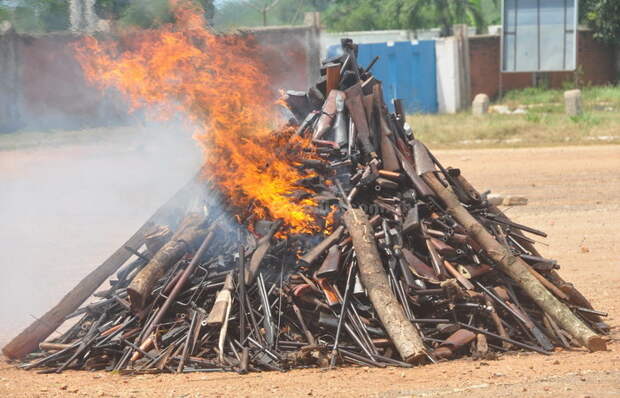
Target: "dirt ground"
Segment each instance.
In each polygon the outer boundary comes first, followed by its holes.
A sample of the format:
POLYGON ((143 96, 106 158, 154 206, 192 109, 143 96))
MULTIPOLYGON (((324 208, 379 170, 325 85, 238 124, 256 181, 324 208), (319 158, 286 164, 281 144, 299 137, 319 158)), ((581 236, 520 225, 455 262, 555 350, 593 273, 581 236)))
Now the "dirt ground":
POLYGON ((124 376, 101 372, 94 373, 69 371, 59 375, 44 375, 18 370, 6 363, 0 366, 0 397, 63 397, 67 396, 126 397, 301 396, 442 397, 474 396, 479 397, 620 397, 620 299, 618 295, 620 278, 620 146, 605 146, 468 150, 446 150, 436 152, 443 164, 461 168, 468 179, 480 188, 507 194, 523 194, 529 198, 528 206, 511 208, 508 212, 516 221, 544 230, 549 234, 548 247, 540 245, 543 253, 558 260, 562 267, 561 274, 576 285, 591 301, 597 309, 609 312, 608 322, 613 328, 608 352, 588 353, 581 350, 558 352, 551 356, 526 353, 505 355, 494 361, 473 361, 466 359, 409 369, 348 368, 329 371, 303 370, 282 373, 270 372, 240 376, 233 374, 205 374, 124 376))

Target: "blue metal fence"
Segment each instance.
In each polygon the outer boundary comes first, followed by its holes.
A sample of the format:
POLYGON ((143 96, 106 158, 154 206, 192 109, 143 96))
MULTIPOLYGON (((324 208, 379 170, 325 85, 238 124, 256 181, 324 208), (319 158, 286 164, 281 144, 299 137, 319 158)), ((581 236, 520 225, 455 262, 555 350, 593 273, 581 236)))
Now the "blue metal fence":
MULTIPOLYGON (((436 80, 435 42, 431 40, 423 40, 416 42, 403 42, 359 44, 358 64, 363 67, 369 64, 375 56, 380 56, 379 60, 372 69, 373 75, 383 83, 384 99, 393 112, 392 98, 400 98, 404 101, 407 113, 436 113, 438 110, 436 80)), ((328 56, 338 55, 341 51, 339 46, 330 46, 328 50, 328 56)))

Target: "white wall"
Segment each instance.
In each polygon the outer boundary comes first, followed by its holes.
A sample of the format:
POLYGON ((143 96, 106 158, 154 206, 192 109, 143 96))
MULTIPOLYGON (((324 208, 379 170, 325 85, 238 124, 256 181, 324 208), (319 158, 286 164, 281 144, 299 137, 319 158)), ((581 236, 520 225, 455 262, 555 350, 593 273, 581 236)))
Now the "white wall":
POLYGON ((460 96, 460 74, 458 70, 458 61, 459 57, 457 40, 452 37, 435 39, 436 59, 437 93, 438 105, 438 113, 455 113, 459 110, 460 96))

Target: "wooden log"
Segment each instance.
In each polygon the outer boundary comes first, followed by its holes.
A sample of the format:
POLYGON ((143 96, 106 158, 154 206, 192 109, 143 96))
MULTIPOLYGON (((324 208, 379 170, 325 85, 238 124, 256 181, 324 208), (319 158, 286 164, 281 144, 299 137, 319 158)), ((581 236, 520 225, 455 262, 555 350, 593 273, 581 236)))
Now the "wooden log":
POLYGON ((64 322, 66 316, 74 311, 103 283, 127 261, 133 254, 127 247, 137 250, 143 245, 145 234, 150 233, 157 223, 165 221, 172 218, 178 207, 184 207, 189 195, 193 191, 196 180, 192 179, 186 186, 179 191, 167 202, 154 213, 136 232, 107 259, 99 266, 91 272, 60 300, 55 306, 25 329, 5 346, 2 351, 7 358, 14 359, 21 358, 38 348, 39 343, 43 341, 64 322))
MULTIPOLYGON (((572 304, 593 310, 594 309, 590 302, 573 284, 565 281, 555 270, 550 270, 547 274, 553 285, 558 287, 563 293, 567 295, 568 299, 572 304)), ((603 322, 603 319, 599 315, 588 313, 582 313, 581 315, 592 322, 603 322)))
MULTIPOLYGON (((556 287, 567 296, 569 301, 573 304, 581 306, 586 308, 593 309, 593 307, 589 301, 574 285, 563 280, 555 270, 551 270, 547 274, 545 279, 549 280, 556 287)), ((457 177, 457 181, 468 194, 476 200, 480 200, 480 193, 474 188, 472 184, 459 173, 457 177)), ((508 221, 512 220, 495 205, 489 203, 489 209, 492 213, 497 214, 499 220, 508 221)), ((531 242, 524 241, 520 243, 535 256, 543 257, 531 242)), ((581 314, 586 318, 593 322, 603 322, 599 316, 592 314, 581 314)), ((520 230, 514 228, 513 233, 518 236, 524 236, 520 230)), ((562 295, 558 295, 558 291, 554 290, 555 294, 564 299, 562 295)))
POLYGON ((490 257, 496 262, 497 267, 513 279, 528 295, 531 299, 565 330, 591 351, 606 350, 606 341, 600 336, 587 327, 570 309, 545 288, 535 276, 529 271, 528 266, 522 259, 514 255, 502 245, 463 207, 450 187, 445 187, 437 178, 434 171, 430 170, 421 175, 423 179, 444 203, 448 211, 485 250, 490 257))
POLYGON ((415 362, 426 356, 426 352, 421 337, 418 332, 406 316, 401 306, 389 286, 389 282, 381 261, 373 233, 373 229, 365 213, 360 209, 350 209, 345 212, 343 219, 351 237, 357 258, 361 280, 368 293, 369 298, 375 309, 380 320, 403 360, 410 363, 415 362))
POLYGON ((136 314, 142 311, 145 307, 155 284, 164 274, 166 270, 178 262, 181 258, 204 238, 207 232, 203 225, 205 220, 205 216, 197 213, 190 213, 184 220, 178 230, 173 236, 153 257, 149 262, 134 278, 127 289, 130 300, 133 314, 136 314))

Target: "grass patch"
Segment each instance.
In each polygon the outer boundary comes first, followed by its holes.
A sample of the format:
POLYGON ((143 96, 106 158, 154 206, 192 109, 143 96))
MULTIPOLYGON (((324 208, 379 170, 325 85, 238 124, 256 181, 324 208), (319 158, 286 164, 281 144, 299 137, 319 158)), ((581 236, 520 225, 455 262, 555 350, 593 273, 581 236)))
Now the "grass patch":
POLYGON ((536 88, 529 88, 508 92, 502 100, 495 103, 507 106, 512 109, 523 108, 527 112, 523 114, 504 114, 490 113, 482 117, 474 117, 468 111, 452 115, 425 115, 417 114, 408 116, 408 120, 418 138, 433 146, 447 148, 540 146, 573 144, 578 145, 611 143, 620 144, 620 87, 614 86, 601 86, 582 88, 583 114, 572 118, 565 115, 564 106, 563 90, 547 90, 536 88))
POLYGON ((544 104, 558 102, 562 101, 563 92, 559 90, 550 90, 539 88, 531 87, 518 90, 514 90, 507 92, 504 96, 502 103, 509 105, 519 105, 544 104))

